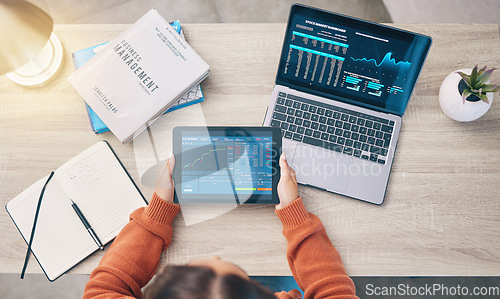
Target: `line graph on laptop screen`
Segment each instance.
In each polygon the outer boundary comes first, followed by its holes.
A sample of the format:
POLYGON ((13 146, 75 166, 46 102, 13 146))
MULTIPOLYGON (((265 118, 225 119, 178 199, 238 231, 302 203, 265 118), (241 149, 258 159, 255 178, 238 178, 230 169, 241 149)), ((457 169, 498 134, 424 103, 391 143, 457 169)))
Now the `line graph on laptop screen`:
POLYGON ((402 114, 406 106, 426 55, 429 44, 420 42, 412 35, 383 27, 374 29, 375 24, 365 24, 361 21, 334 15, 322 18, 304 15, 297 12, 293 17, 289 26, 286 39, 288 46, 283 49, 281 77, 295 84, 328 93, 337 95, 363 103, 387 109, 397 114, 402 114))
POLYGON ((182 136, 182 161, 180 161, 182 178, 182 194, 271 194, 272 190, 272 136, 264 136, 234 137, 202 135, 198 136, 182 136))

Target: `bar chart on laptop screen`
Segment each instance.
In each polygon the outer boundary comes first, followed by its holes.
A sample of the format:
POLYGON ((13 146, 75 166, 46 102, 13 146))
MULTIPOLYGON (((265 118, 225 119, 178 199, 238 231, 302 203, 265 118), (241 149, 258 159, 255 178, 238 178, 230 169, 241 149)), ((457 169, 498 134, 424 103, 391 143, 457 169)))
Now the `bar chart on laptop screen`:
POLYGON ((317 84, 329 86, 337 86, 347 50, 349 45, 344 43, 295 31, 293 30, 287 60, 287 64, 284 71, 284 74, 291 73, 296 77, 313 82, 317 84))
POLYGON ((352 96, 367 103, 385 107, 389 100, 391 104, 410 97, 406 95, 413 86, 415 76, 412 72, 412 58, 416 51, 411 42, 384 37, 379 34, 371 33, 341 25, 314 21, 304 17, 296 16, 288 36, 289 40, 283 72, 284 77, 305 86, 327 92, 337 91, 343 95, 352 96))

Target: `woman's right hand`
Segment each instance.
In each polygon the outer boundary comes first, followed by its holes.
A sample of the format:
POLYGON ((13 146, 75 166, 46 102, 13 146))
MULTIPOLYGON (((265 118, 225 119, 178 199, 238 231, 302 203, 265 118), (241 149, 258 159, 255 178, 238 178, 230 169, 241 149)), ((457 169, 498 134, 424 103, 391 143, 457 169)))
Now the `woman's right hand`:
POLYGON ((280 157, 279 164, 281 169, 281 173, 280 180, 278 184, 278 195, 280 200, 280 204, 276 205, 276 209, 281 209, 285 207, 291 203, 299 197, 298 193, 298 189, 296 175, 294 170, 288 165, 284 152, 280 157))
POLYGON ((175 165, 175 158, 173 154, 170 154, 166 162, 160 171, 156 182, 155 189, 155 193, 162 199, 167 202, 174 203, 174 183, 172 177, 173 170, 175 165))

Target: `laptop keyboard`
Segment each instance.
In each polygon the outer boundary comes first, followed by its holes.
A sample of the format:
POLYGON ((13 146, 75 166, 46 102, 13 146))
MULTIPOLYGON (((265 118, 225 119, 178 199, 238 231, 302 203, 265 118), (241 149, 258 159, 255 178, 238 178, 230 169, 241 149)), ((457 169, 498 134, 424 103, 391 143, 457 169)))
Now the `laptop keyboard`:
POLYGON ((271 126, 281 128, 282 137, 342 153, 369 161, 385 164, 395 123, 389 120, 331 105, 280 92, 279 93, 271 121, 271 126))

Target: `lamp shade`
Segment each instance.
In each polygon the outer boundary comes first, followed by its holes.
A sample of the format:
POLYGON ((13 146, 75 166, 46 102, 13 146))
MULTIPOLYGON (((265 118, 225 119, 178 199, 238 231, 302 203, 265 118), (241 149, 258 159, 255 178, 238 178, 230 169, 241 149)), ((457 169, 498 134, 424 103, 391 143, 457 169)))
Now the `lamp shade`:
POLYGON ((19 68, 31 61, 44 47, 47 43, 51 35, 53 28, 53 21, 51 17, 38 7, 24 0, 0 0, 0 75, 10 72, 19 68))

